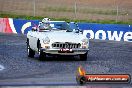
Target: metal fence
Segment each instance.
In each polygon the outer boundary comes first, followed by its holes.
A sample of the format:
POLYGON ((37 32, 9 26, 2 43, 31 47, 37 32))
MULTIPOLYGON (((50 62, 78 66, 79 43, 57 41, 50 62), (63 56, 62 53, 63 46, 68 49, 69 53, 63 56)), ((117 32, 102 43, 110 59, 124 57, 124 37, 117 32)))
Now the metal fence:
POLYGON ((0 13, 16 14, 21 15, 39 16, 45 17, 56 18, 67 18, 71 19, 88 20, 109 20, 124 21, 128 21, 132 20, 132 0, 0 0, 0 13))

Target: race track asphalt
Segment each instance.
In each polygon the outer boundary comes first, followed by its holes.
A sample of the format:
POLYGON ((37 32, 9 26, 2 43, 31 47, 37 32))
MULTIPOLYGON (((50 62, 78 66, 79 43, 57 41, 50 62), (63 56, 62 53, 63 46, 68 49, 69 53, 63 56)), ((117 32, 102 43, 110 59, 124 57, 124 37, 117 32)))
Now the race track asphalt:
MULTIPOLYGON (((6 34, 0 33, 0 85, 67 85, 78 85, 76 82, 76 74, 77 68, 81 65, 82 65, 88 74, 111 74, 109 73, 116 74, 128 74, 132 75, 132 43, 128 42, 118 41, 98 40, 90 40, 90 47, 89 56, 87 60, 88 61, 81 61, 76 57, 58 57, 56 58, 52 57, 48 57, 48 59, 44 61, 39 61, 37 55, 33 58, 28 58, 27 54, 26 45, 26 35, 16 34, 6 34)), ((90 86, 96 85, 101 86, 110 86, 108 87, 114 86, 117 88, 122 88, 120 87, 127 88, 131 88, 132 84, 87 84, 90 86)))

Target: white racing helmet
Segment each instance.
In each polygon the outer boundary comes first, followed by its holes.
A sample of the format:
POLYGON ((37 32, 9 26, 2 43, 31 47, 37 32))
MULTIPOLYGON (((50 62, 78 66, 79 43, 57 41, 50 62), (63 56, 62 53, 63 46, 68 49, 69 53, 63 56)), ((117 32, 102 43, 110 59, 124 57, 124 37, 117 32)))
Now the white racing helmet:
POLYGON ((50 27, 50 21, 49 23, 50 19, 48 18, 44 18, 42 21, 43 26, 42 29, 49 29, 50 27))
POLYGON ((44 18, 42 21, 42 23, 49 23, 50 19, 48 18, 44 18))

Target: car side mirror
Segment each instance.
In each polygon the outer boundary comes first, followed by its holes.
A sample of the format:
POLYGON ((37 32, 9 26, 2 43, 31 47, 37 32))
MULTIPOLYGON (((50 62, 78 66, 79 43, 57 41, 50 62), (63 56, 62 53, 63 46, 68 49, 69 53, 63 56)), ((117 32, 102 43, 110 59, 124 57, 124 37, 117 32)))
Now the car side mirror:
POLYGON ((82 33, 83 33, 83 30, 78 30, 82 33))
POLYGON ((73 29, 73 32, 78 33, 79 33, 79 29, 73 29))
POLYGON ((78 33, 79 33, 79 29, 75 29, 75 32, 78 33))
POLYGON ((37 31, 37 28, 36 27, 32 27, 32 31, 37 31))

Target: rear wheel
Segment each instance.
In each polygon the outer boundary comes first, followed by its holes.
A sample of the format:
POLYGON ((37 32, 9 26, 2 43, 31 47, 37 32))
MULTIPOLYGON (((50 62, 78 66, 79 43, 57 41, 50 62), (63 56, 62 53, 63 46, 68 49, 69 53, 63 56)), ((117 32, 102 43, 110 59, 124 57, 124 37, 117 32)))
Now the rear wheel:
POLYGON ((80 54, 80 60, 85 61, 87 60, 88 56, 88 52, 84 53, 86 54, 80 54))
POLYGON ((34 51, 30 48, 29 41, 27 41, 27 49, 28 57, 34 58, 35 52, 36 51, 34 51))

